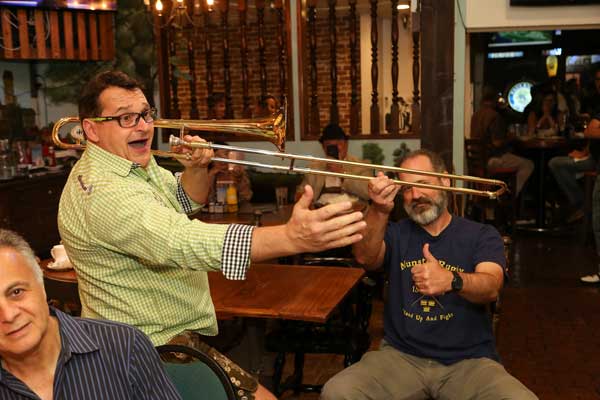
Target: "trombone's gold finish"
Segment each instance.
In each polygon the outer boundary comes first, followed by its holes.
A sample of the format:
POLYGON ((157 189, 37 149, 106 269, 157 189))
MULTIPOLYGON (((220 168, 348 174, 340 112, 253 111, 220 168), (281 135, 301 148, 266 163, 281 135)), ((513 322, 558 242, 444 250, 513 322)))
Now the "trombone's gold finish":
MULTIPOLYGON (((440 173, 386 166, 316 157, 305 155, 296 155, 282 152, 285 144, 285 131, 286 119, 284 113, 279 113, 270 117, 261 119, 231 120, 176 120, 158 119, 154 121, 154 126, 163 128, 180 129, 180 137, 171 136, 169 142, 171 146, 182 146, 193 148, 219 149, 279 158, 291 160, 289 166, 274 165, 250 161, 213 157, 212 161, 284 171, 361 180, 370 180, 372 177, 294 166, 296 160, 372 168, 375 171, 389 171, 450 179, 454 181, 463 181, 477 183, 482 185, 496 187, 496 190, 483 190, 431 184, 398 180, 393 180, 396 184, 436 190, 442 190, 487 197, 491 199, 496 199, 507 191, 507 184, 502 181, 471 176, 440 173), (245 137, 260 137, 273 143, 279 148, 281 152, 215 144, 208 142, 187 142, 182 139, 187 130, 205 131, 230 133, 245 137)), ((64 149, 75 149, 82 150, 86 148, 77 137, 83 135, 74 135, 77 142, 73 144, 62 142, 59 135, 60 128, 66 124, 80 122, 78 117, 66 117, 59 120, 53 128, 52 139, 57 146, 64 149)), ((180 153, 156 150, 152 150, 154 156, 187 159, 189 155, 180 153)))
POLYGON ((352 166, 366 167, 371 168, 375 171, 389 171, 442 178, 476 183, 487 186, 494 186, 498 188, 492 191, 439 185, 416 182, 410 182, 394 179, 393 182, 400 185, 417 187, 438 190, 442 190, 487 197, 491 199, 496 199, 508 190, 506 183, 500 180, 480 178, 472 176, 433 172, 396 167, 378 165, 349 161, 315 157, 307 155, 298 155, 273 151, 197 142, 187 142, 173 135, 169 138, 171 146, 184 146, 194 148, 204 148, 221 149, 252 154, 282 158, 291 160, 289 166, 272 165, 249 161, 218 158, 213 158, 213 161, 278 170, 289 172, 329 176, 359 180, 369 180, 373 177, 320 170, 295 166, 294 162, 298 160, 352 166))
MULTIPOLYGON (((202 131, 228 133, 248 138, 253 137, 263 139, 272 143, 282 152, 285 146, 286 118, 284 112, 278 112, 271 116, 255 119, 213 120, 157 119, 153 122, 155 128, 162 128, 179 129, 181 140, 188 131, 202 131)), ((77 143, 65 143, 61 141, 59 134, 60 128, 69 123, 77 123, 81 120, 77 117, 66 117, 61 119, 53 126, 52 136, 53 142, 59 147, 65 149, 74 149, 83 150, 86 146, 82 144, 83 136, 82 131, 75 135, 72 134, 77 143)), ((160 157, 170 157, 181 158, 186 156, 181 153, 179 157, 175 156, 176 153, 153 150, 153 154, 160 157)))

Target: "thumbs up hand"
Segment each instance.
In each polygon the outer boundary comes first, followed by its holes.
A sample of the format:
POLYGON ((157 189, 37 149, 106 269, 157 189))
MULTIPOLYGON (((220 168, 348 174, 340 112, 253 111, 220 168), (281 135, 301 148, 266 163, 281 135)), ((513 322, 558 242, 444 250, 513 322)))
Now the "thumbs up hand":
POLYGON ((421 294, 435 296, 443 294, 446 292, 451 290, 451 283, 454 275, 449 271, 441 266, 436 258, 430 252, 428 242, 423 247, 423 255, 425 259, 425 263, 414 266, 411 271, 414 284, 421 294))

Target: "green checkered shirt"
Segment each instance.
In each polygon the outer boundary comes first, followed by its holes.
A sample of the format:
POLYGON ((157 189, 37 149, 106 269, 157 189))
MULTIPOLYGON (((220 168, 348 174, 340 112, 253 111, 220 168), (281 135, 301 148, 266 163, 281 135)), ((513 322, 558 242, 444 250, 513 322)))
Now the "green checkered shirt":
POLYGON ((61 196, 58 215, 58 226, 64 245, 77 273, 83 316, 117 321, 134 325, 147 334, 155 345, 162 344, 183 330, 195 330, 206 335, 216 335, 217 323, 209 289, 207 271, 220 269, 222 262, 232 264, 234 271, 228 275, 225 264, 222 271, 228 278, 243 279, 250 262, 251 227, 236 225, 215 225, 189 219, 184 212, 181 196, 186 197, 183 203, 196 209, 200 206, 187 198, 176 178, 168 171, 158 166, 153 157, 146 169, 90 143, 71 173, 61 196))

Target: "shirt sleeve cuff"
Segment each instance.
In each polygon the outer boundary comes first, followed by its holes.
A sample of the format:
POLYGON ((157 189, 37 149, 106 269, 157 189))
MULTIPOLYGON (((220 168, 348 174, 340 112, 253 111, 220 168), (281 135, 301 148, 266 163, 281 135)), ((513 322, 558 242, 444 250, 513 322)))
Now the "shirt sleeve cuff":
POLYGON ((244 280, 246 276, 246 272, 250 264, 250 258, 252 237, 254 226, 249 225, 231 224, 225 234, 222 257, 222 272, 225 277, 230 280, 244 280))
POLYGON ((182 207, 184 212, 189 215, 194 213, 198 211, 202 206, 202 204, 197 203, 190 198, 186 193, 181 183, 181 177, 182 173, 178 171, 175 175, 177 182, 177 187, 176 196, 178 201, 182 207))

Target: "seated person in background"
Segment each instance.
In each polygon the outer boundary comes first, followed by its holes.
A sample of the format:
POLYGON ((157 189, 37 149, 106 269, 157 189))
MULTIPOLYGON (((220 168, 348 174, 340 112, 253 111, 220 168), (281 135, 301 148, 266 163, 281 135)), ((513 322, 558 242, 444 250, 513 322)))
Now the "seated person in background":
MULTIPOLYGON (((339 373, 326 383, 320 397, 325 400, 370 399, 537 399, 535 395, 505 370, 498 360, 491 323, 486 304, 495 301, 503 285, 506 261, 501 237, 495 228, 452 215, 448 212, 448 192, 444 191, 396 185, 380 171, 377 177, 369 182, 369 194, 372 202, 366 214, 367 227, 364 238, 353 247, 356 260, 369 270, 384 267, 389 276, 389 293, 384 312, 384 337, 379 350, 367 352, 360 361, 339 373), (399 191, 409 218, 398 222, 389 222, 389 215, 394 205, 394 198, 399 191)), ((447 172, 443 161, 438 155, 426 150, 418 150, 408 154, 399 165, 405 168, 436 172, 447 172)), ((404 181, 450 186, 450 179, 400 173, 399 178, 404 181)))
POLYGON ((518 196, 522 189, 534 170, 534 164, 531 160, 514 155, 510 143, 514 138, 509 135, 505 121, 495 108, 497 96, 491 89, 484 93, 481 103, 481 107, 473 115, 471 121, 471 137, 480 139, 485 147, 488 158, 487 163, 487 168, 517 168, 516 181, 516 195, 518 196))
POLYGON ((179 395, 164 371, 158 355, 149 339, 140 331, 130 326, 108 321, 99 321, 72 317, 48 306, 43 281, 43 274, 30 247, 23 238, 11 231, 0 230, 0 361, 0 399, 17 399, 30 398, 72 400, 99 399, 180 399, 179 395))
POLYGON ((559 121, 561 121, 561 116, 558 107, 555 93, 547 91, 542 94, 540 107, 535 109, 531 110, 527 118, 529 136, 530 135, 542 134, 546 137, 551 136, 555 136, 559 134, 559 121))
POLYGON ((593 76, 593 80, 590 85, 587 89, 582 101, 581 110, 582 114, 588 118, 594 117, 596 115, 600 112, 600 67, 594 71, 593 76))
POLYGON ((279 110, 278 101, 273 95, 267 94, 261 96, 258 100, 256 108, 254 113, 254 117, 262 117, 271 116, 279 110))
MULTIPOLYGON (((368 182, 354 179, 346 179, 335 177, 306 174, 303 181, 302 187, 307 184, 313 188, 315 203, 323 205, 346 200, 368 202, 368 182)), ((321 143, 324 153, 330 158, 349 161, 366 163, 367 161, 360 159, 348 154, 348 138, 341 127, 336 124, 329 124, 324 129, 319 141, 321 143)), ((312 162, 308 167, 312 169, 325 169, 333 172, 344 173, 367 176, 372 176, 372 168, 364 167, 345 166, 333 164, 324 165, 320 162, 312 162)))
POLYGON ((581 119, 581 97, 577 79, 573 78, 567 81, 565 85, 565 98, 568 108, 569 121, 573 124, 578 124, 581 119))
MULTIPOLYGON (((600 175, 599 173, 595 180, 592 197, 592 226, 595 242, 597 255, 598 271, 590 275, 587 275, 580 278, 582 282, 595 284, 600 283, 600 175)), ((591 139, 590 144, 590 152, 600 160, 600 112, 593 117, 584 132, 584 136, 591 139)), ((597 76, 600 76, 600 71, 597 76)))
MULTIPOLYGON (((158 166, 151 152, 155 114, 137 81, 120 71, 106 71, 95 76, 83 88, 79 101, 79 115, 87 140, 86 149, 70 174, 61 196, 58 213, 58 226, 61 238, 78 277, 78 287, 82 305, 82 316, 128 323, 141 329, 156 346, 180 339, 189 339, 221 364, 232 381, 240 398, 273 399, 272 395, 250 375, 213 349, 202 346, 205 336, 215 336, 218 332, 217 319, 208 284, 208 271, 219 271, 228 279, 243 280, 251 263, 306 252, 320 251, 349 245, 362 238, 360 233, 365 226, 360 212, 349 213, 352 203, 335 204, 320 210, 310 210, 314 191, 307 185, 287 224, 263 227, 235 224, 208 224, 187 217, 206 203, 209 191, 207 166, 214 154, 210 149, 180 147, 175 150, 188 156, 180 161, 185 168, 179 177, 158 166)), ((184 135, 185 141, 205 142, 197 136, 184 135)))
POLYGON ((213 92, 211 96, 210 95, 208 99, 209 113, 208 119, 216 119, 218 120, 226 118, 226 109, 225 94, 222 92, 213 92))
POLYGON ((583 191, 580 185, 577 181, 578 175, 586 171, 590 171, 595 170, 597 162, 596 157, 591 155, 587 145, 584 149, 573 149, 567 156, 558 156, 554 157, 549 161, 548 166, 556 181, 558 186, 568 199, 570 209, 566 218, 566 223, 572 223, 583 218, 584 216, 583 206, 584 202, 584 196, 583 191))
MULTIPOLYGON (((220 180, 232 180, 236 187, 238 202, 249 202, 253 195, 250 182, 244 166, 219 162, 211 162, 208 167, 208 175, 210 191, 209 196, 209 202, 217 202, 216 190, 216 182, 220 180)), ((229 158, 231 151, 220 149, 214 151, 215 157, 224 158, 229 158)), ((227 142, 217 141, 213 144, 227 145, 227 142)))

